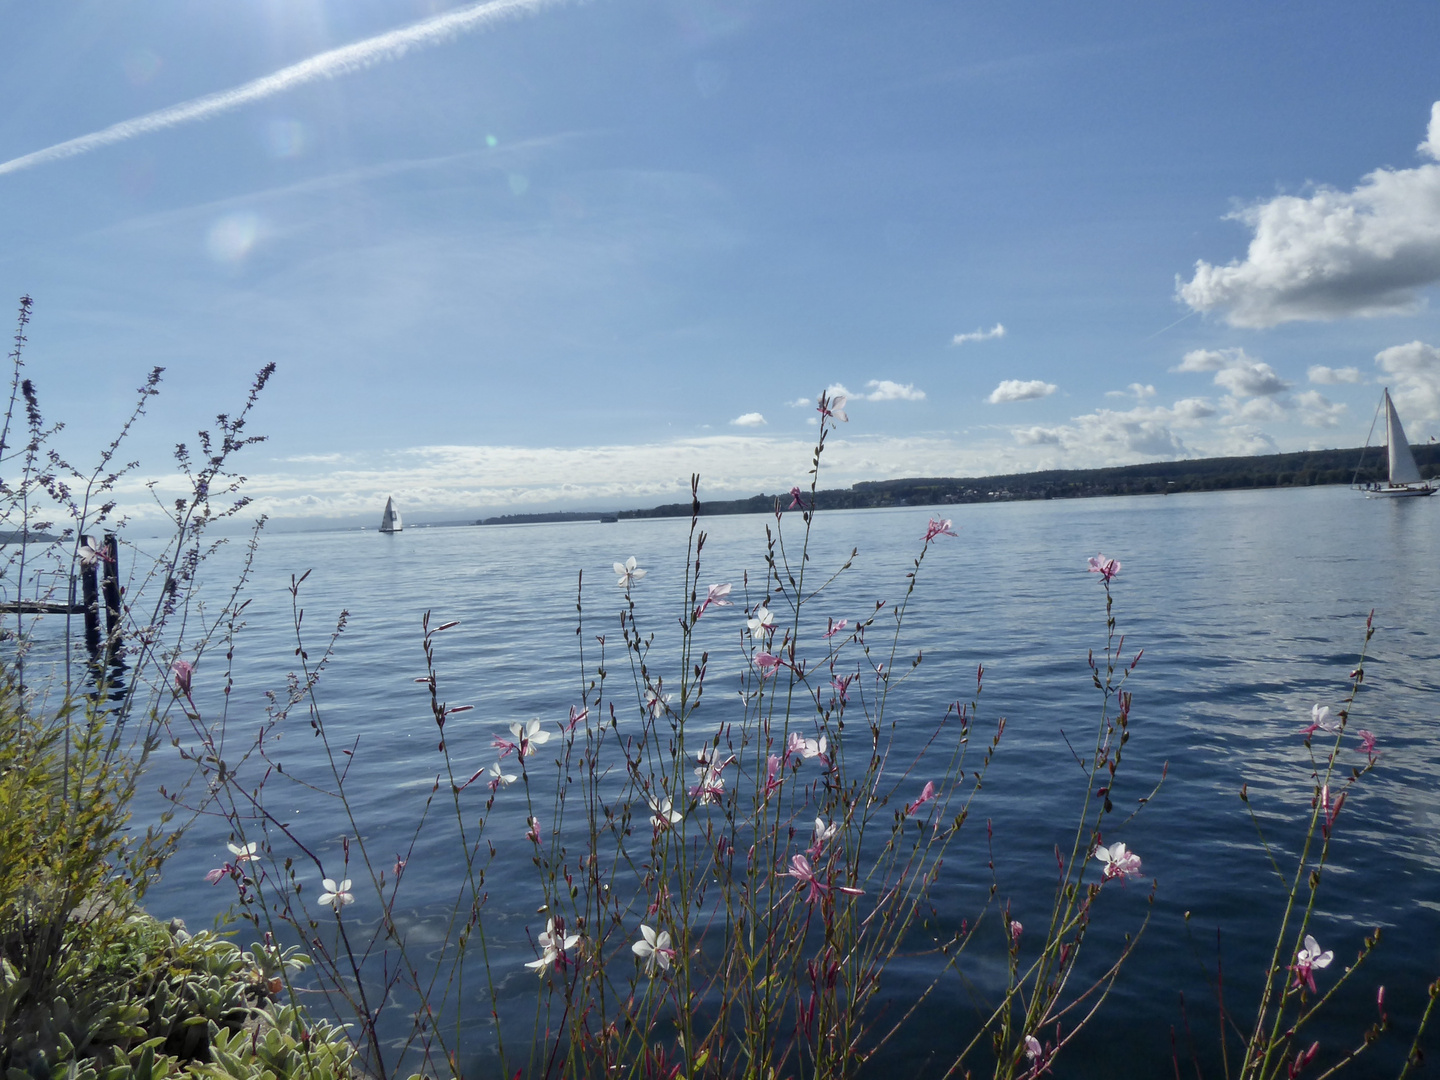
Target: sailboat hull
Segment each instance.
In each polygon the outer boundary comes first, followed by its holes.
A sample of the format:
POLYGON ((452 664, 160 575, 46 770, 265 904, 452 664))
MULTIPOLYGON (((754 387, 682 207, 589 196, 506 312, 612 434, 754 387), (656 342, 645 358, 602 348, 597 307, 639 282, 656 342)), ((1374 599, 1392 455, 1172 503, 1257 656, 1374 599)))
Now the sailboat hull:
POLYGON ((1428 486, 1385 486, 1372 489, 1362 489, 1366 498, 1395 498, 1420 497, 1434 495, 1438 489, 1428 486))

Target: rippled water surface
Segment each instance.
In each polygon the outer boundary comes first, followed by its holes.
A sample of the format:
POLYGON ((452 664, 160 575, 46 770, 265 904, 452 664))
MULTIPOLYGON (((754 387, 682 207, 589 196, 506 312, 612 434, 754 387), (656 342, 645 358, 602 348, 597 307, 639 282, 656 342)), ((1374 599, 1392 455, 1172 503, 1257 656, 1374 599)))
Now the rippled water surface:
MULTIPOLYGON (((1352 728, 1373 730, 1383 756, 1344 808, 1314 930, 1339 965, 1353 958, 1369 928, 1385 929, 1380 950, 1315 1036, 1335 1050, 1359 1041, 1381 982, 1398 1029, 1414 1026, 1426 983, 1440 975, 1440 743, 1436 622, 1440 614, 1440 499, 1370 502, 1345 489, 1328 488, 955 507, 956 539, 943 539, 927 560, 905 634, 925 660, 904 690, 901 724, 923 725, 973 689, 975 665, 986 665, 981 724, 1007 717, 1006 736, 935 900, 941 924, 973 916, 994 871, 999 895, 1026 926, 1042 927, 1052 894, 1054 845, 1068 847, 1084 779, 1061 734, 1082 745, 1097 704, 1085 655, 1104 646, 1103 592, 1084 559, 1100 550, 1125 563, 1114 587, 1118 627, 1145 656, 1133 679, 1133 733, 1115 800, 1130 807, 1169 769, 1156 799, 1119 832, 1158 882, 1153 909, 1141 884, 1106 888, 1087 949, 1098 963, 1150 914, 1137 951, 1092 1025, 1067 1049, 1060 1075, 1172 1075, 1172 1031, 1183 1071, 1220 1075, 1212 974, 1219 931, 1227 1003, 1243 1016, 1270 948, 1283 894, 1238 791, 1248 784, 1251 805, 1280 864, 1299 841, 1311 798, 1309 758, 1298 732, 1314 703, 1340 703, 1373 608, 1377 630, 1352 728)), ((316 658, 343 609, 350 619, 317 690, 332 741, 354 747, 350 790, 360 793, 358 823, 377 852, 401 850, 438 768, 435 731, 422 685, 421 615, 462 621, 438 640, 443 697, 476 705, 447 729, 452 754, 475 769, 491 760, 490 738, 516 719, 560 720, 582 692, 577 642, 616 632, 620 594, 609 564, 633 554, 650 573, 636 591, 640 619, 658 634, 654 665, 664 673, 679 603, 688 522, 588 524, 278 535, 263 540, 246 627, 237 644, 229 733, 234 746, 264 717, 266 690, 282 691, 297 659, 288 588, 291 575, 311 571, 300 592, 306 648, 316 658), (583 570, 586 631, 576 637, 577 584, 583 570)), ((900 595, 931 511, 902 509, 819 514, 811 554, 817 571, 836 567, 857 547, 854 569, 839 582, 823 613, 850 619, 900 595)), ((500 852, 486 922, 503 999, 525 1009, 539 892, 523 843, 525 804, 510 788, 489 827, 500 852)), ((908 1067, 942 1060, 974 1022, 994 976, 994 942, 939 991, 891 1060, 908 1067)), ((233 894, 202 879, 225 856, 225 824, 202 818, 149 896, 150 909, 205 927, 233 894)), ((709 518, 703 581, 763 580, 765 516, 709 518)), ((400 913, 414 941, 442 938, 434 896, 453 894, 454 857, 422 842, 412 858, 400 913)), ((284 811, 330 861, 347 826, 325 799, 292 787, 284 811)), ((712 688, 739 688, 739 606, 706 617, 712 688)), ((899 961, 885 992, 896 1010, 917 990, 925 959, 899 961)), ((286 764, 302 771, 314 744, 301 717, 280 743, 286 764)), ((214 709, 223 665, 212 655, 196 672, 203 707, 214 709)), ((469 1072, 492 1069, 479 994, 469 1072)), ((178 770, 161 760, 156 778, 173 782, 178 770)))

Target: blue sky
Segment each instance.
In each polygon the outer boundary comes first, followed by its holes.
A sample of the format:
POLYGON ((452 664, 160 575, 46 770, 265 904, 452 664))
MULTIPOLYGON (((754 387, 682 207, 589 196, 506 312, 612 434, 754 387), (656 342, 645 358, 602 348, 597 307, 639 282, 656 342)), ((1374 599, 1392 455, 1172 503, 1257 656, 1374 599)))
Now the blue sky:
POLYGON ((1414 442, 1440 432, 1440 117, 1440 7, 1398 2, 1356 19, 1353 4, 977 4, 708 0, 506 1, 492 6, 411 0, 0 2, 0 297, 35 297, 28 360, 48 413, 68 420, 65 448, 79 458, 103 442, 152 364, 167 367, 162 394, 135 445, 146 478, 165 475, 170 444, 237 402, 262 363, 279 366, 253 427, 271 437, 245 464, 260 507, 282 518, 374 519, 392 492, 413 521, 531 509, 652 505, 681 495, 693 470, 714 498, 787 488, 804 478, 818 391, 843 386, 851 418, 829 450, 825 486, 902 475, 966 475, 1363 443, 1382 384, 1391 385, 1414 442))

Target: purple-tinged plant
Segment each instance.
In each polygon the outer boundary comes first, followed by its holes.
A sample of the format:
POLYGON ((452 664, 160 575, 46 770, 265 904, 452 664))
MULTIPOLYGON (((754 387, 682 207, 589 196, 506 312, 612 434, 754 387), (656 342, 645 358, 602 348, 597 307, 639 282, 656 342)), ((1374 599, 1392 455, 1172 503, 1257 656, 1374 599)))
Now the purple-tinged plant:
POLYGON ((1109 583, 1118 575, 1122 565, 1119 560, 1107 557, 1102 553, 1088 559, 1088 572, 1100 574, 1104 583, 1108 587, 1109 583))

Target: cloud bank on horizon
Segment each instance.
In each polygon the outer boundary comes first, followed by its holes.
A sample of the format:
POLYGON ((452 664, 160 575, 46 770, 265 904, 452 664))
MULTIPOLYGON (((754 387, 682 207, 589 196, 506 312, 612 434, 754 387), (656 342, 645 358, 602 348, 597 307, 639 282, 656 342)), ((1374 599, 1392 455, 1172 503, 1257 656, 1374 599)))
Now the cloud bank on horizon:
POLYGON ((1310 197, 1282 195, 1229 214, 1254 232, 1245 258, 1219 267, 1200 259, 1189 282, 1177 282, 1178 297, 1196 312, 1220 312, 1232 327, 1265 328, 1288 322, 1406 314, 1422 306, 1419 290, 1440 280, 1440 103, 1433 103, 1426 136, 1416 149, 1434 162, 1409 169, 1379 168, 1364 177, 1354 190, 1342 191, 1322 186, 1310 197))
POLYGON ((487 0, 354 43, 326 51, 239 86, 191 100, 135 118, 0 163, 0 176, 82 154, 146 134, 206 119, 316 81, 335 79, 389 61, 399 59, 416 49, 439 45, 566 0, 487 0))

